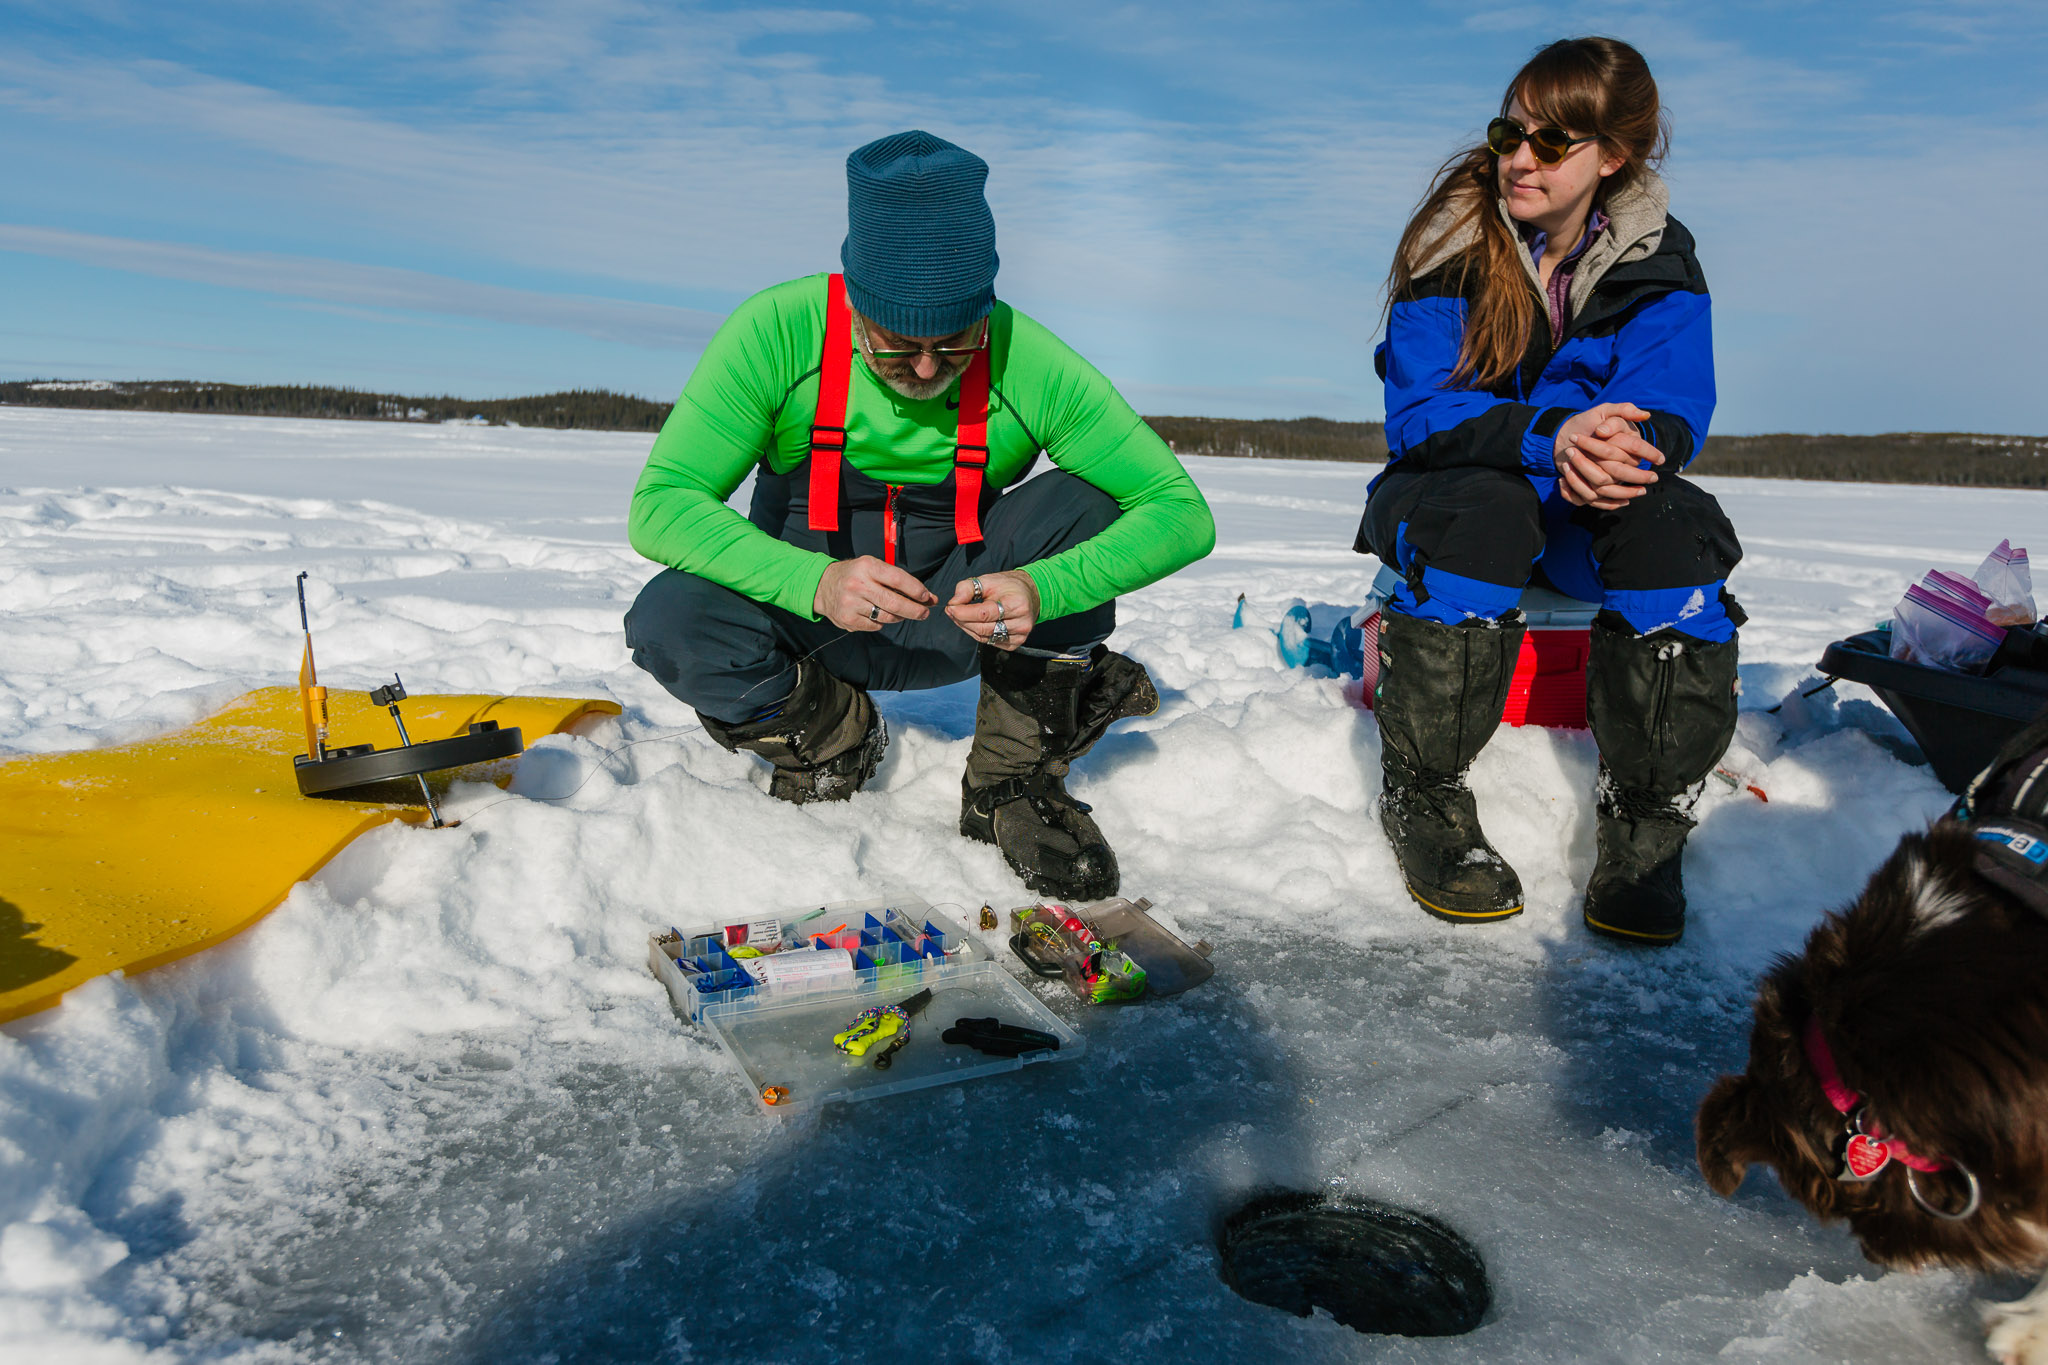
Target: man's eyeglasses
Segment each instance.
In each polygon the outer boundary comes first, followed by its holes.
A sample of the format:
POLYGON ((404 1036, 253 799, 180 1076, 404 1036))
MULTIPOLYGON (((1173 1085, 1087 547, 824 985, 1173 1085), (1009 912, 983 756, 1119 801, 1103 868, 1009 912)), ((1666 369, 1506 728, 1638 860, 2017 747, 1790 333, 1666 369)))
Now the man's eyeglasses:
POLYGON ((1560 163, 1574 146, 1587 142, 1598 141, 1597 137, 1574 138, 1566 130, 1555 127, 1540 127, 1530 131, 1513 119, 1498 116, 1488 124, 1487 143, 1492 153, 1504 158, 1512 156, 1526 140, 1539 163, 1550 166, 1560 163))
POLYGON ((905 348, 885 348, 874 346, 864 326, 861 330, 861 339, 863 347, 870 358, 880 360, 908 359, 926 355, 937 357, 968 356, 987 349, 989 344, 989 322, 984 318, 978 342, 971 345, 936 345, 905 348))

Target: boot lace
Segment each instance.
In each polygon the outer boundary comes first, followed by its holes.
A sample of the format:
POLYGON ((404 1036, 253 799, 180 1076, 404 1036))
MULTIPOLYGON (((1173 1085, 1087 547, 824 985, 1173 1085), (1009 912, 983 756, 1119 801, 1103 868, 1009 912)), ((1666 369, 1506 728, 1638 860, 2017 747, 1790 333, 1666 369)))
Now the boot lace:
POLYGON ((1603 772, 1601 804, 1609 814, 1638 824, 1651 823, 1669 824, 1690 830, 1697 823, 1691 813, 1704 784, 1696 783, 1674 794, 1660 793, 1641 788, 1625 788, 1614 785, 1603 772))
POLYGON ((1427 806, 1435 815, 1439 823, 1462 832, 1469 830, 1476 834, 1476 819, 1473 813, 1473 795, 1462 773, 1432 772, 1416 774, 1399 783, 1393 793, 1399 802, 1413 801, 1427 806))

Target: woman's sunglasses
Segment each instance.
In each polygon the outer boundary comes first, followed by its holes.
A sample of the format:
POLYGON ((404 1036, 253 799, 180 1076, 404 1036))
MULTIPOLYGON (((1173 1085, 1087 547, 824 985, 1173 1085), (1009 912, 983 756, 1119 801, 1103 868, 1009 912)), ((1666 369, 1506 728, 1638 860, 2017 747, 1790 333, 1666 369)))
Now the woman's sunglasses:
POLYGON ((1487 131, 1487 145, 1494 154, 1503 158, 1512 156, 1526 140, 1539 163, 1550 166, 1560 163, 1574 146, 1587 142, 1598 141, 1597 137, 1572 137, 1566 130, 1555 127, 1540 127, 1530 131, 1514 120, 1498 116, 1489 123, 1487 131))

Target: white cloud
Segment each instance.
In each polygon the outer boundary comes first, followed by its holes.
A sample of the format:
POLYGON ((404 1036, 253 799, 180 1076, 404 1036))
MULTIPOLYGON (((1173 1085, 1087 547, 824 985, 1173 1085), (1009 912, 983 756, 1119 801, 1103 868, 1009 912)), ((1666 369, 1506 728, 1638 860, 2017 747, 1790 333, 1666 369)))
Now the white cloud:
POLYGON ((0 224, 0 248, 155 276, 361 308, 378 308, 448 314, 517 325, 553 328, 599 339, 652 348, 696 349, 707 340, 720 321, 718 315, 672 306, 511 288, 405 269, 267 253, 225 251, 182 244, 101 236, 15 224, 0 224))

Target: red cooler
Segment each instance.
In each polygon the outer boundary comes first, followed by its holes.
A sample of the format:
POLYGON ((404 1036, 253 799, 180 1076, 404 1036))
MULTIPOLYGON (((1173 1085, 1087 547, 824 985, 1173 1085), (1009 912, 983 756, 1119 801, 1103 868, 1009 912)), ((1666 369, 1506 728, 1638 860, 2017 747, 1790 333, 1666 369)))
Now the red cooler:
MULTIPOLYGON (((1586 675, 1590 652, 1590 629, 1600 607, 1544 588, 1529 587, 1518 603, 1528 622, 1506 703, 1503 720, 1514 726, 1533 724, 1556 728, 1586 729, 1586 675)), ((1380 616, 1375 610, 1363 625, 1363 697, 1368 708, 1374 703, 1380 666, 1377 644, 1380 616)), ((1373 586, 1374 597, 1385 600, 1400 579, 1384 566, 1373 586)))

